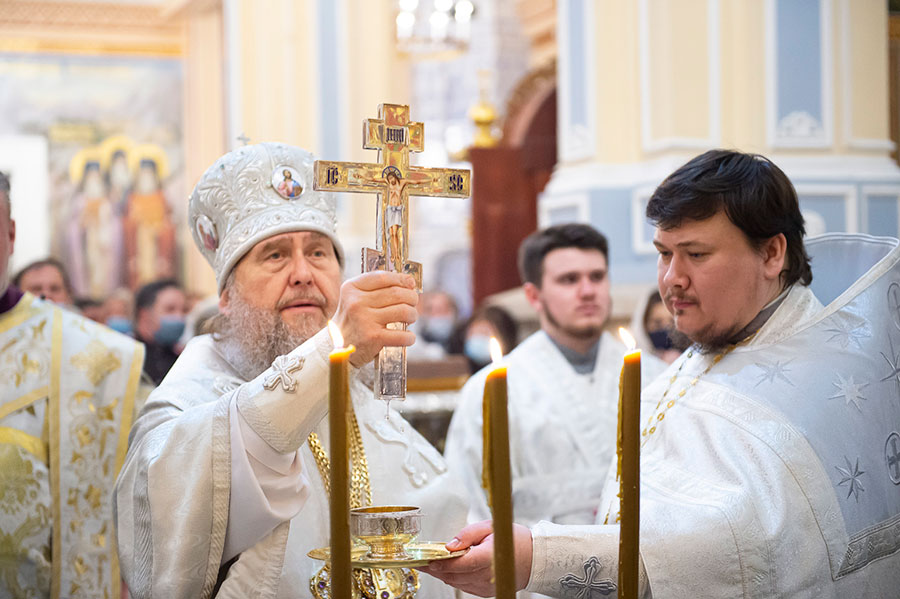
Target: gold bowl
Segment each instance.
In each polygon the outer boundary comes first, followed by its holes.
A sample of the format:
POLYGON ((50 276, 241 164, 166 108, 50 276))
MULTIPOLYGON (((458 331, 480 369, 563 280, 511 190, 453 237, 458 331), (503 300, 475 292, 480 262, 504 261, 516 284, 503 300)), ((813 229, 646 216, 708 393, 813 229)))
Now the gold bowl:
POLYGON ((367 558, 375 560, 398 560, 411 559, 406 549, 417 537, 421 529, 421 511, 418 507, 408 506, 372 506, 368 507, 350 509, 350 533, 354 543, 368 547, 367 558))

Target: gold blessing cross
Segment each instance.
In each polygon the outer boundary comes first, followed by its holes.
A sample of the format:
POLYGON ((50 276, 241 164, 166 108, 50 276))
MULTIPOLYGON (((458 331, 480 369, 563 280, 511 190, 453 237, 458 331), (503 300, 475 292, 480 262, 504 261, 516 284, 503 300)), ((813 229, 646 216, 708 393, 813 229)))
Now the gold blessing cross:
MULTIPOLYGON (((409 152, 422 152, 424 145, 424 127, 422 122, 409 122, 409 109, 408 105, 380 104, 378 119, 366 119, 363 124, 363 148, 378 151, 379 163, 316 161, 314 167, 314 188, 318 190, 340 192, 376 193, 378 197, 376 220, 376 249, 364 248, 362 252, 362 272, 381 270, 407 273, 415 278, 418 292, 422 291, 422 264, 408 260, 408 199, 410 195, 417 196, 465 198, 469 196, 470 171, 465 169, 427 168, 409 165, 409 152)), ((385 400, 406 399, 406 347, 384 347, 376 362, 376 398, 385 400)), ((391 323, 389 327, 396 330, 406 330, 405 323, 391 323)))

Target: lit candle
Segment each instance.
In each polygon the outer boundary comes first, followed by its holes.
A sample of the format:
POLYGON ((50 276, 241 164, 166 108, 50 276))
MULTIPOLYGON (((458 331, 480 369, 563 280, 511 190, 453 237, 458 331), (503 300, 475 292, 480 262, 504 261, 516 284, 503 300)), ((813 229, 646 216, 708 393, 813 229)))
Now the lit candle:
POLYGON ((635 349, 636 345, 634 338, 623 327, 618 332, 630 350, 625 356, 620 380, 618 440, 617 438, 618 472, 620 487, 620 541, 619 545, 618 596, 622 599, 636 599, 638 594, 640 488, 640 430, 641 352, 635 349))
POLYGON ((512 524, 513 520, 512 508, 507 397, 507 367, 499 365, 503 354, 496 338, 491 338, 491 352, 494 369, 489 372, 485 383, 483 403, 484 451, 485 481, 492 512, 494 541, 494 566, 495 598, 500 599, 513 599, 515 595, 515 563, 512 524))
POLYGON ((348 423, 349 401, 348 369, 349 357, 355 350, 354 346, 343 347, 343 338, 341 332, 333 322, 329 321, 328 326, 335 347, 329 356, 329 429, 330 469, 330 547, 331 569, 331 597, 335 599, 351 599, 351 549, 349 525, 348 423))

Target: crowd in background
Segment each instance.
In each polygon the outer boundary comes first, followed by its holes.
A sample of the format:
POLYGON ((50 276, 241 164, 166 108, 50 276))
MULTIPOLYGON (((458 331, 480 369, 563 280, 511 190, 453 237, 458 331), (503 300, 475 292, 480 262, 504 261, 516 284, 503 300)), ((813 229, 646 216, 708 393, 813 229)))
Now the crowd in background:
MULTIPOLYGON (((30 263, 15 274, 12 282, 22 290, 55 303, 144 343, 147 349, 145 371, 154 384, 159 384, 186 344, 193 336, 203 333, 203 324, 217 313, 218 302, 215 297, 206 297, 186 292, 175 279, 162 279, 146 284, 133 293, 126 288, 118 288, 105 298, 75 297, 66 269, 60 260, 50 257, 30 263)), ((461 316, 452 295, 442 290, 423 292, 419 302, 419 320, 412 326, 418 340, 409 350, 409 360, 439 361, 448 356, 464 356, 470 375, 491 362, 489 344, 491 336, 497 339, 503 354, 509 353, 521 339, 520 324, 510 312, 499 305, 481 304, 467 317, 461 316)), ((638 309, 642 318, 635 318, 638 336, 650 345, 655 354, 669 363, 681 352, 672 347, 667 331, 673 323, 657 292, 653 292, 638 309)))
POLYGON ((187 294, 175 279, 162 279, 143 285, 134 294, 126 288, 119 288, 105 298, 83 298, 74 296, 69 277, 63 264, 54 258, 46 258, 29 264, 16 273, 12 281, 18 288, 43 299, 48 300, 142 342, 146 349, 144 371, 154 384, 160 383, 186 344, 199 330, 205 320, 215 313, 215 302, 210 308, 210 301, 195 295, 187 294))

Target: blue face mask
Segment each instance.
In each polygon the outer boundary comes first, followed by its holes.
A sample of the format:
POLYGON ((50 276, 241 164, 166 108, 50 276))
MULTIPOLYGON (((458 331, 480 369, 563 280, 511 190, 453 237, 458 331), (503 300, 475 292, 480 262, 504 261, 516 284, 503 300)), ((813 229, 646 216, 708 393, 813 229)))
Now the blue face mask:
POLYGON ((475 335, 466 339, 464 346, 464 354, 471 360, 477 364, 481 365, 485 365, 491 362, 490 347, 490 341, 489 337, 481 335, 475 335))
POLYGON ((655 349, 660 350, 672 349, 672 343, 667 331, 664 328, 659 330, 648 332, 648 335, 655 349))
POLYGON ((184 332, 185 326, 185 320, 176 317, 167 316, 160 318, 160 324, 159 328, 154 335, 154 342, 163 346, 173 346, 181 337, 184 332))
POLYGON ((112 316, 107 319, 106 324, 108 327, 123 334, 130 335, 132 332, 132 324, 130 320, 121 316, 112 316))

